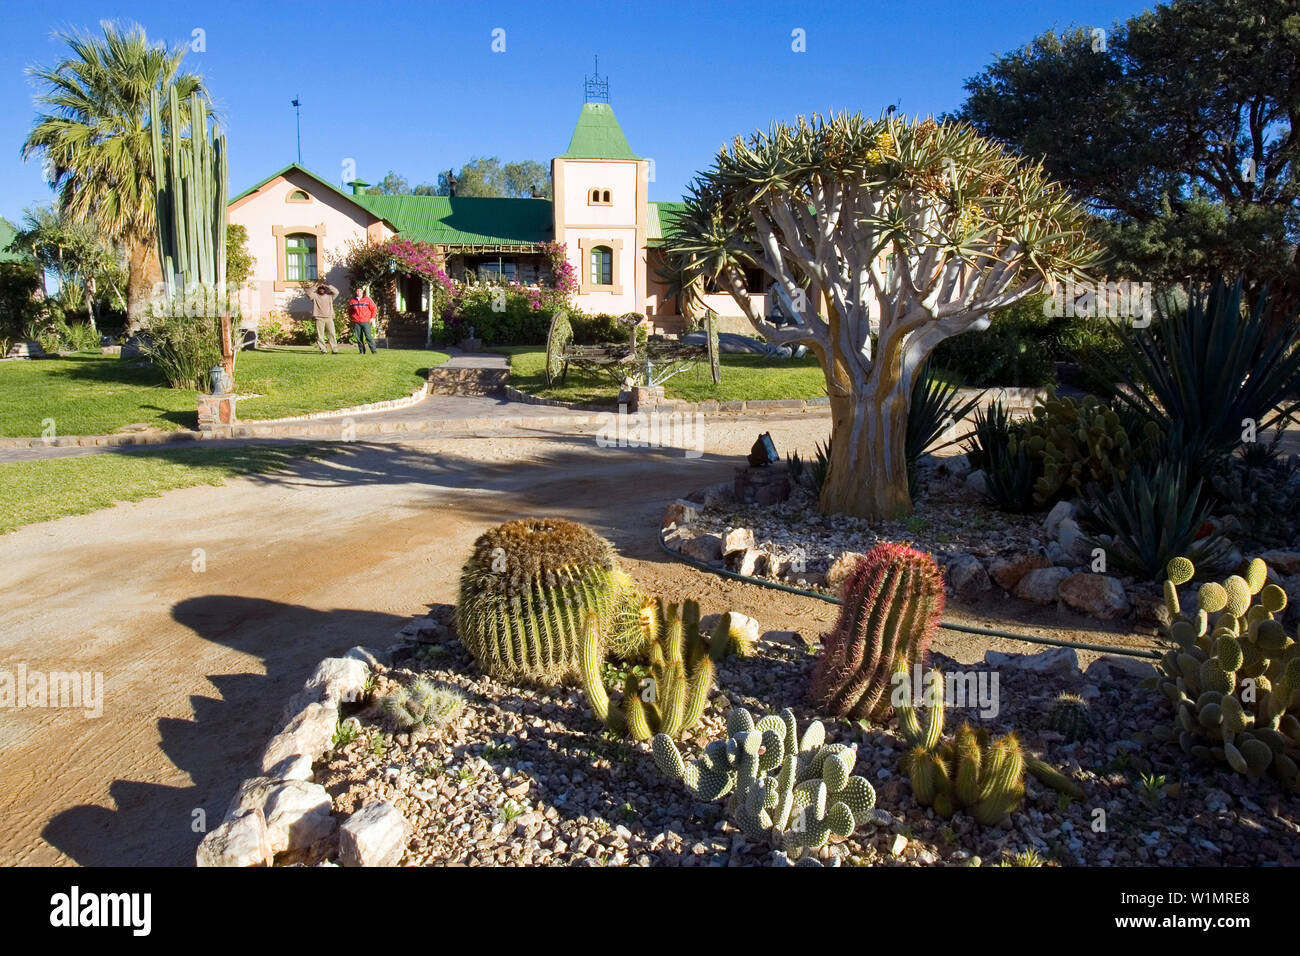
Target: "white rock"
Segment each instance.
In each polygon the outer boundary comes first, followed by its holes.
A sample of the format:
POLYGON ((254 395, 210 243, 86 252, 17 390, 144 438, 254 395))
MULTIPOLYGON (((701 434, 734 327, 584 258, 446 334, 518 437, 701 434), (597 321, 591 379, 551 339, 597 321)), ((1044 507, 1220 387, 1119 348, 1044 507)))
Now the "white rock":
POLYGON ((716 534, 702 534, 694 537, 683 539, 679 550, 684 555, 706 563, 721 559, 723 555, 721 536, 716 534))
POLYGON ((946 567, 947 583, 952 586, 955 593, 964 597, 975 597, 991 590, 992 584, 983 563, 974 555, 966 554, 957 554, 948 560, 946 567))
POLYGON ((760 632, 759 624, 755 619, 737 611, 730 611, 731 626, 742 633, 746 642, 751 646, 755 646, 759 640, 760 632))
POLYGON ((753 548, 748 548, 743 551, 733 553, 729 558, 729 562, 735 572, 743 576, 753 576, 760 560, 766 558, 765 553, 753 548))
POLYGON ((1092 660, 1085 672, 1085 678, 1095 683, 1113 682, 1119 674, 1136 681, 1152 677, 1157 673, 1153 661, 1118 655, 1104 655, 1092 660))
POLYGON ((1283 577, 1290 576, 1300 573, 1300 551, 1272 550, 1259 555, 1270 568, 1275 570, 1283 577))
POLYGON ((1044 605, 1054 602, 1057 598, 1058 586, 1072 574, 1069 568, 1052 566, 1052 567, 1033 569, 1026 573, 1015 586, 1013 593, 1017 598, 1044 605))
POLYGON ((990 650, 985 653, 984 662, 991 667, 1013 669, 1045 675, 1068 676, 1081 676, 1079 668, 1078 656, 1074 648, 1062 647, 1031 654, 1010 654, 990 650))
POLYGON ((724 556, 729 556, 734 553, 746 551, 757 548, 752 529, 742 528, 734 528, 728 530, 723 541, 722 552, 724 556))
POLYGON ((368 804, 353 814, 339 829, 340 860, 344 866, 394 866, 401 862, 411 830, 410 824, 392 803, 386 801, 368 804))
POLYGON ((1072 559, 1072 563, 1082 563, 1088 555, 1088 548, 1082 531, 1076 521, 1072 518, 1065 518, 1059 524, 1057 530, 1057 540, 1065 553, 1072 559))
MULTIPOLYGON (((338 720, 338 707, 328 703, 310 703, 290 720, 283 731, 272 739, 264 752, 261 765, 264 776, 286 778, 286 766, 301 766, 302 758, 307 758, 309 762, 324 753, 331 745, 338 720)), ((295 772, 294 778, 301 779, 295 772)))
POLYGON ((1071 502, 1063 500, 1054 505, 1045 518, 1043 524, 1044 530, 1049 538, 1057 537, 1057 530, 1061 522, 1067 518, 1072 519, 1075 513, 1075 507, 1071 502))
POLYGON ((365 662, 356 658, 338 657, 322 659, 304 686, 304 691, 319 691, 318 701, 353 702, 361 700, 364 695, 365 687, 370 675, 370 668, 365 662))
POLYGON ((908 845, 908 839, 902 834, 896 834, 892 842, 890 849, 891 855, 896 857, 902 854, 908 845))
POLYGON ((683 527, 695 521, 698 516, 698 507, 695 503, 682 499, 676 499, 667 505, 660 525, 665 528, 675 524, 679 527, 683 527))
POLYGON ((235 816, 226 820, 204 837, 196 852, 196 865, 200 867, 233 867, 272 866, 273 856, 266 822, 260 808, 252 808, 241 812, 235 816))
POLYGON ((1125 616, 1130 611, 1130 604, 1120 581, 1112 576, 1086 572, 1071 575, 1059 583, 1058 595, 1066 605, 1100 619, 1107 620, 1125 616))
POLYGON ((966 455, 962 453, 938 459, 939 471, 955 478, 964 479, 971 471, 971 466, 966 455))
POLYGON ((983 497, 989 495, 989 487, 986 473, 981 468, 970 472, 966 476, 963 483, 965 489, 973 495, 983 497))
POLYGON ((227 822, 255 808, 263 814, 272 852, 276 853, 291 849, 306 848, 333 832, 338 823, 332 815, 332 800, 323 786, 299 780, 275 780, 264 776, 245 780, 234 797, 225 817, 227 822))
POLYGON ((386 667, 391 665, 392 656, 387 651, 360 646, 355 646, 342 655, 346 658, 359 660, 373 668, 382 666, 386 667))

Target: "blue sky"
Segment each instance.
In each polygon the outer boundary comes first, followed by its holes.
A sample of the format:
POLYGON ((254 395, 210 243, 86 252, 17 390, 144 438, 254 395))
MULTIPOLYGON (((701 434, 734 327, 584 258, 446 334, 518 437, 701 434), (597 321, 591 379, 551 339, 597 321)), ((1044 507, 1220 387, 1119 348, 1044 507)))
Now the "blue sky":
POLYGON ((0 57, 0 214, 16 222, 25 206, 51 198, 38 163, 23 163, 18 152, 36 112, 26 66, 55 63, 64 51, 53 31, 69 27, 93 29, 104 18, 140 22, 152 38, 187 46, 200 29, 207 50, 187 53, 186 64, 205 75, 226 123, 231 149, 231 192, 237 193, 296 158, 292 97, 301 96, 303 164, 338 183, 349 158, 362 178, 375 183, 391 168, 416 185, 475 156, 547 161, 565 149, 582 100, 582 81, 599 54, 601 72, 610 78, 612 104, 634 151, 655 160, 651 199, 679 199, 685 185, 732 136, 802 113, 843 108, 873 114, 896 102, 903 113, 941 113, 962 103, 962 83, 987 65, 996 53, 1016 48, 1046 29, 1081 25, 1105 27, 1143 10, 1147 4, 1111 0, 857 3, 615 2, 324 2, 286 6, 267 3, 88 3, 71 0, 54 5, 10 4, 5 17, 5 41, 0 57), (792 30, 805 30, 806 52, 792 51, 792 30), (492 52, 493 30, 504 29, 505 52, 492 52))

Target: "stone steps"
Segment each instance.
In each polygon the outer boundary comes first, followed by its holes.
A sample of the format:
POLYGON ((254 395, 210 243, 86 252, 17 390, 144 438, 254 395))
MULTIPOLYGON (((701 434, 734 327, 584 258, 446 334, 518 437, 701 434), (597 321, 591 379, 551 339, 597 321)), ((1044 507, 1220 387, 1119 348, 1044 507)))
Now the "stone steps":
POLYGON ((509 368, 471 367, 451 367, 443 366, 429 370, 428 379, 433 394, 444 395, 484 395, 500 393, 509 381, 509 368))

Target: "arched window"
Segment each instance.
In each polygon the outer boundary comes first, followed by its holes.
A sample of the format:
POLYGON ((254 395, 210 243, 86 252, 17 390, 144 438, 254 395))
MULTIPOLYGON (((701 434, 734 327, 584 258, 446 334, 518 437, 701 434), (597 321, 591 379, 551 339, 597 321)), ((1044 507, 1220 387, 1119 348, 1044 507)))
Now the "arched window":
POLYGON ((286 198, 286 202, 307 203, 311 201, 309 196, 303 189, 294 189, 287 194, 286 198))
POLYGON ((608 189, 594 188, 590 190, 589 199, 589 205, 611 205, 611 191, 608 189))
POLYGON ((604 190, 602 199, 603 203, 607 204, 611 204, 611 192, 608 190, 604 190))
POLYGON ((590 258, 590 285, 613 285, 613 256, 611 248, 607 246, 596 246, 591 249, 590 258))
POLYGON ((590 199, 591 203, 595 204, 600 202, 600 191, 597 189, 592 189, 590 199))
POLYGON ((285 237, 285 276, 288 281, 311 281, 318 278, 317 265, 317 244, 315 235, 304 233, 295 233, 285 237))

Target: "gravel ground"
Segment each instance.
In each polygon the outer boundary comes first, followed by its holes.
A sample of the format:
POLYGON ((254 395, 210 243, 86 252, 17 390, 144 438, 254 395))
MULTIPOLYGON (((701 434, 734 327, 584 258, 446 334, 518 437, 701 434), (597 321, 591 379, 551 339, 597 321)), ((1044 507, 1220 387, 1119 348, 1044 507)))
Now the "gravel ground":
MULTIPOLYGON (((481 675, 454 635, 410 647, 376 683, 374 699, 418 675, 461 690, 468 702, 458 718, 421 738, 391 733, 377 703, 357 705, 361 734, 317 766, 317 778, 333 795, 336 811, 349 812, 371 800, 390 799, 414 825, 406 865, 635 865, 728 866, 782 864, 783 855, 749 843, 727 819, 723 803, 696 804, 684 788, 659 776, 647 746, 608 738, 591 714, 581 691, 573 687, 516 688, 481 675)), ((1083 801, 1068 801, 1029 777, 1025 802, 1000 827, 984 828, 960 812, 948 821, 916 805, 897 764, 905 745, 888 727, 862 728, 846 721, 828 722, 828 740, 858 745, 857 772, 877 787, 877 806, 892 815, 889 826, 867 827, 820 854, 831 865, 992 865, 1000 863, 1063 865, 1294 865, 1300 855, 1300 800, 1268 779, 1256 782, 1194 762, 1173 745, 1141 742, 1143 731, 1172 720, 1167 702, 1157 692, 1139 689, 1135 672, 1104 663, 1047 676, 1007 665, 998 669, 1000 711, 990 719, 950 711, 948 731, 963 717, 998 734, 1015 728, 1025 746, 1070 774, 1086 791, 1083 801), (1055 695, 1068 689, 1090 701, 1096 734, 1073 744, 1040 724, 1055 695)), ((765 714, 792 705, 802 726, 815 716, 804 705, 814 657, 812 648, 764 640, 755 658, 725 660, 703 721, 683 746, 688 758, 721 732, 725 711, 735 704, 765 714)), ((991 670, 959 664, 935 653, 933 663, 944 669, 991 670)), ((447 620, 450 609, 443 605, 435 615, 447 620)))

